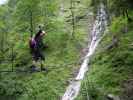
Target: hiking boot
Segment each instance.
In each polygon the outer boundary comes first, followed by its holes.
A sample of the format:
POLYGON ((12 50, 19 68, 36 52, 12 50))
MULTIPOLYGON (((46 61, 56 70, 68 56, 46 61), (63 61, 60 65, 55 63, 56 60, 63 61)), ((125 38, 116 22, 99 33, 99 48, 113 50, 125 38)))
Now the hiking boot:
POLYGON ((39 70, 35 65, 31 65, 33 66, 30 66, 30 72, 38 72, 39 70))
POLYGON ((44 71, 48 72, 48 69, 46 68, 41 67, 41 71, 44 71))

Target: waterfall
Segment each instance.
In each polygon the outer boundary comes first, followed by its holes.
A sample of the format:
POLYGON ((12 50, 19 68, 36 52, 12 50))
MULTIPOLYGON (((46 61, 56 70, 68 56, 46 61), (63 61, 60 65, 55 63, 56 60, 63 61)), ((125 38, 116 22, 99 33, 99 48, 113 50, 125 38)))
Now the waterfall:
POLYGON ((106 13, 104 4, 100 4, 99 8, 97 12, 97 16, 93 26, 93 28, 91 32, 91 38, 92 36, 91 43, 88 43, 88 52, 84 58, 84 59, 81 65, 79 72, 75 78, 70 84, 67 88, 65 93, 62 98, 62 100, 73 100, 78 96, 80 89, 81 85, 81 81, 82 81, 84 77, 86 72, 88 71, 90 66, 88 66, 88 64, 92 56, 95 52, 96 48, 98 45, 100 41, 104 35, 102 34, 105 32, 107 25, 107 15, 106 13))

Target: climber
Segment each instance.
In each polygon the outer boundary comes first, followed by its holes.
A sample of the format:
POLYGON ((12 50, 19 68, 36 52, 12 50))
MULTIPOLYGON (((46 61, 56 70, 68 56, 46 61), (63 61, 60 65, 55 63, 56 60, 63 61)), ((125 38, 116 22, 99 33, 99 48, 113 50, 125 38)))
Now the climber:
POLYGON ((46 35, 45 31, 42 31, 40 27, 39 26, 39 30, 36 35, 31 37, 29 43, 30 48, 30 52, 32 55, 33 59, 33 63, 32 68, 37 68, 35 67, 35 63, 37 63, 39 61, 41 61, 41 71, 43 70, 47 70, 44 68, 43 69, 43 64, 42 63, 45 59, 44 55, 42 53, 44 46, 45 48, 43 41, 42 40, 44 35, 46 35))

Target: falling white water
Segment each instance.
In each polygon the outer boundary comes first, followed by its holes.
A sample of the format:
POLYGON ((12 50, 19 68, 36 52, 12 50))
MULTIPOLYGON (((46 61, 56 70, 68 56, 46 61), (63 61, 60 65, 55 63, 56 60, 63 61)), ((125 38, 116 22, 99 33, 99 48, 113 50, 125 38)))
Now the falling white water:
POLYGON ((81 82, 83 79, 85 75, 85 74, 88 70, 89 69, 88 64, 91 57, 94 53, 98 44, 102 38, 103 37, 103 33, 104 33, 107 26, 107 17, 104 5, 102 4, 101 3, 97 14, 97 15, 93 28, 92 32, 91 33, 92 38, 91 43, 88 44, 88 47, 89 49, 87 54, 84 58, 84 60, 82 64, 81 63, 81 67, 78 74, 75 79, 76 80, 73 80, 67 88, 65 93, 63 97, 62 96, 62 100, 74 100, 77 96, 80 90, 81 82))

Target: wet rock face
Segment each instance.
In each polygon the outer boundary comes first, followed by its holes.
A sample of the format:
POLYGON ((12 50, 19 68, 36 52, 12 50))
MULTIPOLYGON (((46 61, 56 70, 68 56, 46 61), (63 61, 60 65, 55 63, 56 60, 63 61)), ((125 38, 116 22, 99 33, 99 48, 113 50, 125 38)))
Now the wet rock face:
POLYGON ((133 79, 129 80, 123 83, 125 84, 121 87, 123 87, 123 91, 121 96, 121 100, 133 100, 133 79))

